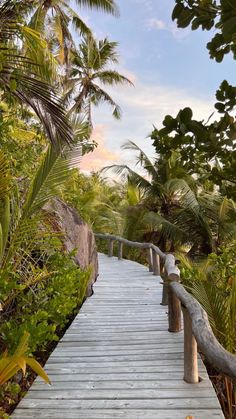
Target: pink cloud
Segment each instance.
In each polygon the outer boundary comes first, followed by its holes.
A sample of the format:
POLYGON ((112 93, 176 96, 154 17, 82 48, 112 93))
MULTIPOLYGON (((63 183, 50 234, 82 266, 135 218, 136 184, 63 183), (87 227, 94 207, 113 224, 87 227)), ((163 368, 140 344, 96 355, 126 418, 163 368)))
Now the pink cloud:
POLYGON ((97 142, 98 144, 97 148, 93 152, 88 154, 83 157, 80 166, 81 170, 88 171, 97 171, 104 167, 104 166, 109 165, 116 162, 120 159, 120 156, 116 153, 110 150, 106 146, 105 135, 106 125, 97 125, 93 130, 92 134, 91 139, 97 142))

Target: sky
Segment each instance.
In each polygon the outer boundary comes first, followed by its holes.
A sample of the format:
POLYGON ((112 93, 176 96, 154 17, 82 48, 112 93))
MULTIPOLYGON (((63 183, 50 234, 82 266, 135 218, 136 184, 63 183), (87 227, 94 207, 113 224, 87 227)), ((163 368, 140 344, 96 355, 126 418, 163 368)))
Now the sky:
POLYGON ((98 147, 94 152, 83 158, 81 168, 86 171, 96 171, 107 165, 115 163, 121 164, 126 163, 132 165, 135 159, 134 152, 122 151, 121 146, 128 140, 135 141, 150 157, 154 156, 154 149, 151 141, 148 137, 154 126, 161 128, 163 119, 166 114, 176 115, 181 108, 189 106, 193 109, 194 117, 206 120, 214 109, 215 93, 221 82, 226 79, 231 83, 235 84, 235 63, 232 57, 228 55, 221 64, 210 59, 206 44, 212 38, 212 33, 199 30, 192 32, 189 28, 183 29, 178 29, 175 22, 171 21, 171 14, 175 4, 175 0, 117 0, 120 13, 120 17, 116 18, 110 15, 84 9, 77 9, 80 15, 94 32, 97 39, 108 38, 119 43, 118 49, 120 60, 117 69, 134 83, 134 87, 122 86, 107 89, 114 99, 122 107, 122 118, 119 122, 113 118, 109 107, 105 105, 93 109, 93 116, 94 128, 93 137, 98 143, 98 147))

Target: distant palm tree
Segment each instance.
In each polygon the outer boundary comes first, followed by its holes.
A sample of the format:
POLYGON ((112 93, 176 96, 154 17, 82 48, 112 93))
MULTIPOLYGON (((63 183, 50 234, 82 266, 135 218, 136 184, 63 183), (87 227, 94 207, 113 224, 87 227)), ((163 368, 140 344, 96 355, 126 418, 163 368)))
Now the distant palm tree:
POLYGON ((202 187, 198 188, 196 180, 186 172, 179 161, 177 153, 173 153, 170 157, 160 156, 152 160, 134 143, 130 141, 123 148, 138 152, 137 163, 141 165, 142 171, 138 172, 126 165, 114 165, 104 168, 104 170, 112 169, 117 175, 122 175, 133 185, 139 188, 142 193, 138 205, 129 206, 126 210, 126 224, 124 232, 126 237, 134 240, 142 238, 146 241, 155 242, 164 251, 173 251, 176 246, 189 244, 192 254, 200 253, 209 254, 225 241, 230 240, 236 237, 235 221, 236 217, 236 210, 233 201, 227 199, 216 193, 212 194, 206 193, 202 187))
POLYGON ((89 122, 91 125, 91 104, 98 105, 102 102, 108 103, 113 109, 113 116, 118 120, 121 116, 121 111, 118 105, 107 92, 103 89, 102 85, 110 85, 110 86, 122 84, 132 85, 130 80, 115 70, 109 68, 109 65, 118 63, 118 57, 116 49, 118 44, 110 41, 106 38, 103 40, 97 41, 91 36, 86 36, 79 47, 78 51, 75 51, 72 63, 71 77, 67 80, 67 86, 66 99, 72 98, 74 102, 68 113, 85 111, 89 122))

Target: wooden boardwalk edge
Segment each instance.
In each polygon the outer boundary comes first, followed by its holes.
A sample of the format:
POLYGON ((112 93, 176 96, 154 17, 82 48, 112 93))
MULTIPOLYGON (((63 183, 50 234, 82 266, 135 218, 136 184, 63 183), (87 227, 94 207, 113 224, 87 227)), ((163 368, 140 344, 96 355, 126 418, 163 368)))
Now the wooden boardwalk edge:
POLYGON ((94 295, 87 300, 76 318, 49 358, 45 367, 52 381, 52 387, 45 385, 39 377, 12 415, 12 419, 53 419, 80 419, 110 419, 114 418, 135 419, 185 419, 189 414, 195 419, 224 419, 217 397, 202 362, 199 358, 199 373, 203 380, 197 384, 188 384, 183 381, 183 333, 168 333, 167 307, 160 305, 162 294, 161 278, 151 274, 147 268, 135 262, 99 255, 99 277, 94 287, 94 295))

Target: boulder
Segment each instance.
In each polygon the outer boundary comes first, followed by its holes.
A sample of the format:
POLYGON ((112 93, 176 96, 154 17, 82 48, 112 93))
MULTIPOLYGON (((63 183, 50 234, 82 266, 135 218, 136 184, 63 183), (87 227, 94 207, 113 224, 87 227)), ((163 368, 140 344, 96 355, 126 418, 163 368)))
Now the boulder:
POLYGON ((64 237, 63 240, 64 247, 67 252, 70 252, 76 249, 75 262, 83 269, 92 266, 92 271, 89 283, 87 289, 87 296, 92 295, 92 287, 98 275, 98 259, 95 238, 91 229, 81 218, 75 209, 67 205, 62 200, 55 198, 43 208, 53 216, 57 230, 61 231, 64 237))

